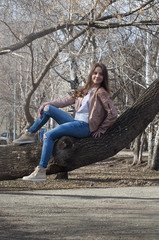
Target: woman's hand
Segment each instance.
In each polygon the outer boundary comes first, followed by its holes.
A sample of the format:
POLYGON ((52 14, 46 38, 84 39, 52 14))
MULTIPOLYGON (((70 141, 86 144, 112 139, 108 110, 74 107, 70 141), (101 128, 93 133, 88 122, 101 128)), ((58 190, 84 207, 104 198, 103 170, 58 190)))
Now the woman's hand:
POLYGON ((41 118, 42 116, 41 117, 42 112, 43 108, 44 110, 45 104, 43 104, 39 107, 38 112, 38 117, 41 118))
POLYGON ((92 137, 95 138, 99 138, 101 136, 101 132, 98 130, 92 133, 91 134, 92 137))

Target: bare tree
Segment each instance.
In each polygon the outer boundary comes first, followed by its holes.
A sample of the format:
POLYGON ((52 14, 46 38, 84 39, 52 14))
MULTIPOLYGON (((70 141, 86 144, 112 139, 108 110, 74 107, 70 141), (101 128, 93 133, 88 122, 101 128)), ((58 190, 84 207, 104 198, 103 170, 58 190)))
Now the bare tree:
MULTIPOLYGON (((46 75, 49 83, 52 76, 53 69, 61 68, 68 60, 70 43, 74 44, 73 54, 75 63, 77 62, 79 76, 78 79, 83 80, 82 73, 88 68, 92 58, 96 54, 97 59, 107 63, 110 74, 111 84, 116 87, 116 91, 120 89, 120 104, 117 108, 122 112, 127 109, 123 107, 127 102, 127 108, 131 105, 144 90, 144 85, 142 81, 144 78, 142 64, 137 69, 137 61, 139 56, 144 55, 142 45, 134 50, 135 45, 142 42, 143 32, 149 32, 155 39, 158 32, 157 26, 159 25, 157 11, 157 0, 141 1, 129 1, 129 4, 125 7, 122 1, 94 1, 94 4, 90 6, 87 2, 82 4, 81 1, 74 1, 71 6, 69 1, 53 1, 52 7, 49 2, 41 1, 39 5, 33 3, 29 1, 20 1, 8 0, 8 7, 1 8, 2 15, 1 20, 2 31, 4 31, 9 40, 5 47, 0 47, 0 52, 1 58, 15 59, 21 59, 19 64, 17 73, 18 79, 19 102, 24 99, 24 111, 27 119, 26 123, 31 124, 34 118, 33 103, 38 101, 45 93, 46 75), (16 26, 8 17, 10 14, 16 22, 16 26), (10 4, 14 2, 16 4, 16 8, 9 8, 10 4), (151 14, 147 12, 151 8, 151 14), (65 56, 64 60, 61 56, 65 56), (39 90, 37 95, 37 89, 39 90)), ((56 76, 60 77, 61 73, 56 72, 56 76)), ((155 115, 152 113, 151 121, 155 115)), ((136 136, 136 130, 132 137, 136 136)), ((67 72, 66 78, 70 75, 67 72)), ((103 139, 101 139, 101 148, 103 139)), ((10 66, 7 66, 8 71, 10 66)), ((14 87, 12 86, 12 93, 14 87)), ((144 127, 148 125, 144 124, 144 127)))

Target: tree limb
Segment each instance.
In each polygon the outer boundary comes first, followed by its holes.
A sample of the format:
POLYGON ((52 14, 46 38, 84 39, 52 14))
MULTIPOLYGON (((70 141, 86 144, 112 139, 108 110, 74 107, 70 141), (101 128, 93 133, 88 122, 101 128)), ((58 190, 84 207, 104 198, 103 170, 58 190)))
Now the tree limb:
POLYGON ((44 29, 38 32, 32 33, 28 35, 23 39, 17 43, 9 46, 8 47, 0 48, 0 55, 10 53, 19 49, 25 46, 35 40, 43 37, 49 34, 62 29, 67 28, 78 26, 83 26, 92 27, 100 29, 104 29, 115 28, 130 26, 135 26, 137 27, 143 25, 159 25, 159 21, 157 20, 155 21, 151 20, 135 22, 120 23, 122 22, 114 23, 106 23, 101 21, 97 21, 97 20, 95 21, 81 21, 69 23, 60 24, 56 26, 52 26, 44 29))
POLYGON ((119 13, 112 15, 105 16, 98 19, 99 21, 103 21, 108 20, 114 18, 118 18, 119 14, 121 18, 129 16, 139 11, 144 8, 149 4, 155 1, 153 0, 149 0, 149 1, 145 3, 140 5, 140 6, 136 8, 131 10, 131 11, 124 13, 120 14, 122 13, 119 13))
POLYGON ((52 163, 51 170, 52 173, 57 173, 54 167, 58 165, 59 168, 61 165, 61 171, 70 171, 80 167, 88 165, 111 157, 120 151, 130 143, 141 133, 142 133, 147 126, 154 118, 159 111, 159 78, 145 91, 132 107, 128 109, 120 116, 112 127, 108 129, 106 133, 102 137, 98 139, 90 138, 76 139, 72 138, 64 137, 57 142, 54 153, 54 162, 52 163))

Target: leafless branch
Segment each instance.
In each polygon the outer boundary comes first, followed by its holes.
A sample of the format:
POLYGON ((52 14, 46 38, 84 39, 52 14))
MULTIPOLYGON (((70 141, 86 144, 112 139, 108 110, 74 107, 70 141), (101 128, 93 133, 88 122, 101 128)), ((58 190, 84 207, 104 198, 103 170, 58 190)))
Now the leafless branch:
POLYGON ((72 81, 67 79, 63 76, 54 68, 53 70, 55 71, 57 75, 61 77, 64 81, 66 81, 70 83, 72 81))
POLYGON ((34 87, 34 58, 32 46, 32 43, 28 46, 31 54, 31 74, 32 84, 34 87))
POLYGON ((6 25, 15 38, 19 41, 20 41, 20 40, 17 35, 16 35, 12 29, 5 21, 1 20, 0 21, 1 22, 6 25))
POLYGON ((94 20, 96 21, 90 20, 92 21, 80 21, 68 23, 60 24, 56 26, 52 26, 44 29, 38 32, 32 33, 28 35, 17 43, 4 48, 1 48, 0 51, 0 55, 15 51, 25 46, 35 40, 43 37, 58 30, 67 29, 71 27, 84 26, 86 26, 90 28, 104 29, 115 28, 130 26, 134 26, 137 27, 141 26, 146 25, 146 26, 159 25, 159 20, 149 20, 141 21, 119 22, 109 23, 103 21, 105 20, 94 20))
POLYGON ((144 8, 146 8, 144 7, 151 3, 155 1, 153 0, 149 0, 149 1, 134 9, 128 12, 120 14, 121 13, 113 14, 115 15, 110 15, 97 19, 100 21, 104 21, 110 19, 119 17, 117 16, 120 15, 120 17, 124 17, 129 16, 135 13, 144 8))

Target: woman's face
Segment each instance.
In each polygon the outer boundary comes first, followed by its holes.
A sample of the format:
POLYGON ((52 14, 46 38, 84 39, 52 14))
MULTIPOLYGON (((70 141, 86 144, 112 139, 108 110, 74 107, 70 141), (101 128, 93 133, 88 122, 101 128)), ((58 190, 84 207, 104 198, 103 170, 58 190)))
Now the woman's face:
POLYGON ((92 75, 92 80, 94 88, 95 87, 100 87, 100 86, 103 81, 103 73, 101 67, 96 67, 92 75))

